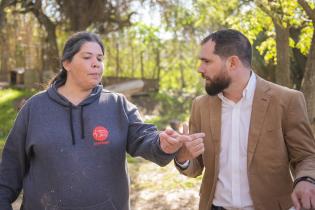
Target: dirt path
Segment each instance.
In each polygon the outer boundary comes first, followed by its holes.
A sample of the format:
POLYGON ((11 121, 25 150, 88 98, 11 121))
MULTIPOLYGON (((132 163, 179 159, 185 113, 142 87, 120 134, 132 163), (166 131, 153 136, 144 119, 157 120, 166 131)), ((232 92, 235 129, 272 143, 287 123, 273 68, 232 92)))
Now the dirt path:
POLYGON ((139 163, 133 164, 129 164, 131 180, 131 205, 133 210, 197 210, 199 197, 198 195, 200 183, 200 179, 192 179, 179 174, 171 162, 167 167, 161 168, 154 164, 141 159, 139 163))
MULTIPOLYGON (((178 173, 172 163, 163 168, 142 159, 131 159, 132 162, 128 164, 131 181, 131 194, 130 192, 131 206, 131 210, 197 210, 199 195, 198 197, 198 192, 200 184, 200 179, 196 179, 188 178, 178 173)), ((13 206, 13 210, 18 210, 21 202, 21 195, 13 206)))

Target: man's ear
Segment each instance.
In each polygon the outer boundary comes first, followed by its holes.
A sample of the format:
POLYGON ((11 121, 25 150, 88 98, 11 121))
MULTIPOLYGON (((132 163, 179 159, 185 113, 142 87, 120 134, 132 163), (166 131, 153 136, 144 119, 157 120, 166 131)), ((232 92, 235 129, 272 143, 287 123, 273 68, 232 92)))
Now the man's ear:
POLYGON ((232 70, 234 70, 238 68, 240 64, 241 61, 240 60, 238 56, 230 56, 227 60, 227 67, 232 70))
POLYGON ((70 61, 66 60, 62 62, 62 64, 64 68, 66 71, 70 71, 70 61))

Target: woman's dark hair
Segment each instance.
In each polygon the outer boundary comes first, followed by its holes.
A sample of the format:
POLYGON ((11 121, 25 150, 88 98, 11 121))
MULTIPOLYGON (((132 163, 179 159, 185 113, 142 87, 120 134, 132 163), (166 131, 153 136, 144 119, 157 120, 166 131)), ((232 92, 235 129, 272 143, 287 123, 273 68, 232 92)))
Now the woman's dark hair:
POLYGON ((226 29, 224 30, 220 30, 213 33, 212 33, 203 39, 201 43, 202 45, 211 40, 215 42, 215 46, 214 53, 220 56, 221 57, 227 57, 235 55, 238 56, 242 63, 248 67, 251 67, 252 51, 251 45, 249 41, 245 35, 240 32, 236 30, 230 29, 226 29))
POLYGON ((80 49, 83 44, 87 42, 94 42, 98 43, 102 50, 103 55, 104 53, 104 46, 98 35, 94 34, 94 33, 82 31, 83 32, 78 32, 69 37, 64 46, 61 61, 60 60, 61 66, 61 71, 51 80, 50 84, 52 84, 57 81, 60 85, 64 85, 67 79, 67 72, 63 66, 63 62, 66 61, 71 61, 74 56, 80 49))

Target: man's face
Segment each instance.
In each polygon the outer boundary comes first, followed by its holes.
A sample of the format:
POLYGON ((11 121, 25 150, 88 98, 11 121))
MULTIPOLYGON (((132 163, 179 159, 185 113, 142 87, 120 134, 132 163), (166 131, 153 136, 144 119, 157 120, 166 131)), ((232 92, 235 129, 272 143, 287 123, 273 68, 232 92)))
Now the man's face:
POLYGON ((201 63, 198 69, 198 71, 202 76, 205 80, 205 88, 207 93, 212 96, 216 95, 221 92, 229 86, 231 82, 231 78, 228 74, 228 70, 226 66, 226 60, 221 58, 219 55, 215 54, 214 53, 215 46, 215 42, 214 42, 210 40, 209 41, 202 45, 199 57, 201 63))

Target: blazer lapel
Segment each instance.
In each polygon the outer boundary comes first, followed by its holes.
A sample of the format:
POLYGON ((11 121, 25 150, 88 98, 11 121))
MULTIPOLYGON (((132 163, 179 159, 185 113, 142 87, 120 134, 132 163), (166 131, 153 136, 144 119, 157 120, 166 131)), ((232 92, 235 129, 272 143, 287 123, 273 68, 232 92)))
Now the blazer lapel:
POLYGON ((212 97, 210 97, 210 125, 211 133, 215 148, 215 159, 216 165, 215 167, 217 171, 218 169, 218 164, 220 152, 221 136, 221 100, 216 96, 212 97))
POLYGON ((266 116, 266 112, 270 101, 270 95, 267 94, 267 92, 270 88, 267 82, 257 76, 256 90, 255 91, 252 107, 252 111, 251 116, 249 132, 248 137, 247 161, 247 163, 249 169, 255 150, 257 145, 259 141, 259 137, 261 132, 262 126, 266 116))

